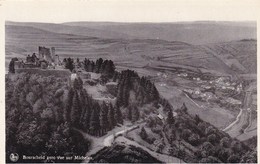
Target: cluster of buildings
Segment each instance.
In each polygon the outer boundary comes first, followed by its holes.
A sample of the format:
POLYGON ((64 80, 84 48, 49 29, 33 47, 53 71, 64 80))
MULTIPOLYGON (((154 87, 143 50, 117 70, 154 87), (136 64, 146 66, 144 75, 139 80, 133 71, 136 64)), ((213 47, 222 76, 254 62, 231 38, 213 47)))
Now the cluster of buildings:
POLYGON ((55 69, 55 67, 62 67, 62 64, 60 60, 58 55, 55 54, 55 49, 54 47, 48 48, 39 46, 38 53, 39 54, 34 53, 31 55, 27 55, 26 59, 25 61, 21 60, 16 60, 14 63, 14 67, 15 69, 28 68, 40 68, 44 69, 49 68, 55 69))
MULTIPOLYGON (((186 93, 192 97, 192 98, 204 100, 204 101, 215 100, 220 96, 225 96, 226 94, 224 93, 234 93, 238 94, 242 92, 243 88, 242 83, 232 82, 229 77, 219 77, 215 79, 205 80, 203 80, 199 77, 193 76, 193 77, 189 79, 194 80, 197 85, 197 86, 193 88, 189 88, 182 90, 186 93)), ((240 105, 242 101, 229 97, 227 97, 226 102, 231 103, 229 104, 240 105)), ((188 78, 189 75, 186 73, 179 73, 178 76, 181 77, 188 78)))
POLYGON ((194 90, 192 89, 184 89, 183 91, 189 94, 191 97, 197 99, 195 98, 200 98, 205 101, 211 100, 212 99, 216 99, 216 96, 211 92, 204 92, 199 89, 200 88, 195 88, 194 90))

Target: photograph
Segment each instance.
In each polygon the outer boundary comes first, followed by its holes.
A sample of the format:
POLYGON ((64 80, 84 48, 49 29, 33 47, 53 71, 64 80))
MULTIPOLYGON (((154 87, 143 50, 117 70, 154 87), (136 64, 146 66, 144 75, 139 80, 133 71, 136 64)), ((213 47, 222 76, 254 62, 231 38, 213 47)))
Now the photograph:
POLYGON ((4 81, 4 115, 5 163, 257 163, 257 19, 253 16, 257 7, 245 6, 244 15, 240 16, 239 9, 235 11, 232 5, 228 6, 219 5, 213 10, 208 9, 204 11, 203 5, 187 4, 176 4, 165 1, 140 2, 128 0, 124 3, 117 1, 61 1, 28 1, 9 1, 0 5, 5 8, 4 27, 4 81), (219 14, 219 7, 224 11, 219 14))

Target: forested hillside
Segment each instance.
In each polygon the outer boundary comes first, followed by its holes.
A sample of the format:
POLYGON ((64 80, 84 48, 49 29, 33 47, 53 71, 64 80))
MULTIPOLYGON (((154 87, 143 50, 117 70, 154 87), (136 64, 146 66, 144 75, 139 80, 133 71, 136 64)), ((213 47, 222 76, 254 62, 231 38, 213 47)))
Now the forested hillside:
MULTIPOLYGON (((140 120, 145 121, 145 126, 140 133, 141 139, 150 144, 154 144, 154 139, 145 131, 149 128, 152 133, 159 135, 165 142, 157 144, 159 153, 164 146, 171 146, 168 150, 169 155, 182 159, 186 162, 225 162, 236 163, 241 162, 248 163, 257 162, 256 151, 238 140, 232 138, 227 134, 219 130, 215 127, 195 116, 188 114, 188 109, 185 104, 179 109, 173 109, 169 102, 161 98, 154 84, 146 77, 140 77, 135 71, 129 70, 125 70, 120 72, 116 71, 113 61, 100 59, 93 61, 87 59, 80 61, 79 59, 65 58, 63 61, 66 68, 74 72, 81 70, 90 73, 101 74, 95 85, 105 86, 108 83, 114 82, 116 84, 115 103, 95 100, 85 89, 91 85, 84 83, 82 79, 78 75, 74 80, 69 77, 60 78, 52 76, 43 76, 31 73, 23 73, 17 74, 9 73, 6 77, 6 143, 7 155, 13 152, 26 155, 64 155, 68 156, 79 155, 85 155, 90 148, 91 142, 83 137, 80 132, 86 133, 92 136, 99 137, 104 135, 111 130, 127 121, 135 124, 140 120), (159 118, 160 114, 167 116, 164 118, 159 118)), ((125 149, 120 146, 111 150, 118 149, 125 149)), ((113 161, 113 158, 107 158, 106 161, 113 161)), ((102 161, 99 155, 96 161, 102 161)), ((53 162, 65 162, 57 159, 53 162)), ((101 152, 106 154, 108 150, 101 152)), ((135 159, 141 162, 142 159, 135 159)))
MULTIPOLYGON (((84 68, 88 71, 102 72, 102 76, 108 81, 118 81, 117 102, 115 105, 103 102, 103 103, 98 102, 89 95, 83 87, 83 83, 80 77, 71 82, 68 77, 60 78, 52 76, 42 76, 35 74, 24 73, 18 74, 8 74, 6 78, 6 97, 7 147, 7 155, 13 152, 29 155, 66 155, 85 155, 89 148, 90 142, 83 139, 81 135, 76 129, 80 129, 94 136, 102 136, 108 131, 112 129, 118 124, 123 124, 123 118, 129 118, 130 121, 138 121, 138 112, 135 107, 127 116, 123 116, 121 112, 121 107, 129 107, 129 111, 133 109, 129 103, 129 97, 131 89, 135 86, 136 93, 138 88, 144 88, 139 90, 143 92, 138 95, 144 94, 144 100, 138 104, 142 104, 156 100, 152 95, 147 94, 149 90, 144 86, 155 88, 153 84, 144 78, 140 78, 135 72, 129 70, 121 72, 114 73, 114 66, 112 61, 99 59, 90 71, 88 69, 88 63, 94 64, 85 60, 84 68), (130 78, 135 77, 135 85, 130 78), (112 66, 110 71, 109 66, 112 66), (84 141, 80 143, 77 141, 84 141)), ((73 60, 69 58, 67 61, 73 60)))
MULTIPOLYGON (((68 92, 71 90, 67 84, 66 78, 57 78, 52 76, 44 77, 34 74, 35 75, 22 73, 17 75, 7 76, 6 81, 6 156, 7 162, 9 162, 9 155, 14 152, 28 156, 43 155, 51 155, 49 156, 64 155, 70 156, 77 155, 85 155, 85 153, 89 148, 90 142, 84 139, 78 132, 73 129, 73 123, 69 122, 66 122, 66 117, 64 117, 65 110, 68 105, 68 92)), ((38 160, 38 162, 50 162, 52 161, 38 160)), ((73 119, 74 117, 73 112, 70 113, 73 119)), ((53 160, 56 162, 63 162, 58 160, 53 160)), ((23 162, 28 161, 20 159, 23 162)))
POLYGON ((171 111, 168 112, 168 116, 166 122, 166 124, 163 129, 170 144, 169 154, 182 157, 185 161, 190 162, 215 163, 223 162, 226 163, 255 163, 257 160, 257 156, 256 151, 251 149, 246 145, 238 140, 230 137, 227 133, 219 130, 215 127, 206 122, 202 121, 197 115, 194 117, 188 114, 187 111, 188 110, 184 105, 181 109, 177 110, 178 117, 173 117, 171 111), (179 146, 177 141, 181 141, 183 145, 185 145, 188 150, 182 149, 180 153, 178 147, 179 146))

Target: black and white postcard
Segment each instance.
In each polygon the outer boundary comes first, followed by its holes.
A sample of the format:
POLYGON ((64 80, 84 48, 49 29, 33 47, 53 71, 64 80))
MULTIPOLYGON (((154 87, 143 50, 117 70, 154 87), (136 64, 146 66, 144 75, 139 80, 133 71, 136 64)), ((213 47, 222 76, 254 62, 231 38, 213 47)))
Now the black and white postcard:
POLYGON ((5 163, 257 163, 257 17, 259 5, 256 1, 245 2, 239 1, 230 4, 223 1, 209 1, 205 4, 205 0, 193 1, 128 1, 122 2, 113 0, 107 1, 84 1, 46 0, 38 1, 26 0, 24 1, 0 1, 0 9, 5 8, 3 22, 4 34, 2 46, 3 84, 1 107, 3 126, 3 138, 5 163))

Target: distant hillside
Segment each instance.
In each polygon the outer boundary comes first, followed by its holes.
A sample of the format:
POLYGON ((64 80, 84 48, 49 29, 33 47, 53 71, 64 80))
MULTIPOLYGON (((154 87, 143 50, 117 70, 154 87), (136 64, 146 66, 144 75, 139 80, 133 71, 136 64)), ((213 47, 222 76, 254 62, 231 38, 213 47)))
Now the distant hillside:
POLYGON ((248 40, 244 39, 244 40, 229 42, 215 44, 211 44, 207 46, 210 49, 215 52, 215 53, 222 61, 228 65, 234 70, 240 71, 242 73, 256 73, 257 71, 257 54, 256 56, 257 48, 257 41, 255 40, 248 40))
MULTIPOLYGON (((191 29, 207 28, 214 31, 222 30, 226 33, 224 26, 229 30, 235 28, 232 33, 236 32, 237 27, 245 28, 249 30, 251 35, 255 34, 253 25, 242 26, 241 24, 236 24, 232 26, 229 24, 211 25, 212 27, 207 23, 183 24, 126 24, 106 23, 65 23, 69 25, 44 23, 26 23, 6 22, 6 66, 11 57, 21 57, 38 51, 38 46, 56 47, 57 54, 59 54, 61 58, 70 56, 82 58, 86 57, 91 59, 99 57, 113 59, 117 65, 126 68, 142 68, 147 67, 155 69, 164 69, 173 70, 178 67, 195 71, 212 72, 223 74, 244 73, 256 73, 256 41, 251 39, 244 38, 239 41, 226 42, 202 45, 198 46, 178 41, 172 41, 162 40, 165 32, 170 36, 174 34, 168 29, 178 29, 174 33, 179 35, 176 39, 187 36, 191 29), (123 27, 126 29, 136 29, 135 32, 147 29, 147 31, 139 35, 149 34, 153 29, 161 31, 160 36, 161 39, 137 39, 138 35, 135 39, 126 39, 131 37, 120 32, 123 27), (119 29, 116 33, 112 32, 106 32, 110 29, 119 29), (108 27, 102 30, 101 27, 108 27), (92 28, 95 28, 94 32, 92 28), (104 34, 109 34, 110 36, 104 34)), ((191 41, 197 38, 190 35, 191 41)), ((247 33, 239 31, 242 36, 247 33)), ((211 32, 206 36, 211 37, 211 32)), ((237 37, 240 35, 233 35, 237 37)), ((201 32, 204 30, 198 30, 201 32)))
POLYGON ((74 26, 74 27, 79 26, 86 27, 94 29, 105 30, 109 32, 117 32, 131 36, 135 36, 135 38, 146 39, 159 39, 171 41, 180 41, 189 43, 194 44, 201 44, 223 42, 251 38, 256 38, 256 23, 250 22, 220 22, 207 21, 203 22, 188 22, 166 23, 122 23, 100 22, 73 22, 65 23, 63 24, 74 26))
POLYGON ((232 72, 228 66, 219 59, 199 46, 189 44, 182 42, 172 42, 156 39, 134 39, 130 40, 124 39, 107 39, 94 37, 74 35, 72 34, 51 32, 47 30, 43 30, 35 27, 28 26, 6 25, 6 58, 7 64, 11 57, 21 57, 38 51, 38 46, 55 47, 57 54, 59 54, 61 58, 70 56, 82 58, 90 58, 90 59, 102 57, 108 59, 113 59, 117 66, 128 68, 142 68, 147 67, 157 69, 175 69, 180 67, 186 69, 198 71, 198 69, 206 71, 215 71, 226 74, 226 73, 231 74, 232 72))
POLYGON ((26 23, 10 22, 6 22, 6 25, 10 25, 29 26, 34 27, 53 32, 60 33, 75 34, 73 35, 88 36, 105 38, 114 39, 160 39, 170 41, 178 41, 185 42, 193 44, 202 44, 222 42, 245 39, 256 39, 256 23, 252 22, 190 22, 182 23, 184 22, 176 23, 122 23, 100 22, 70 22, 62 24, 44 23, 26 23))
POLYGON ((123 33, 118 32, 114 31, 108 31, 105 29, 98 29, 86 27, 78 26, 70 26, 62 24, 46 23, 26 23, 10 22, 6 22, 6 26, 7 25, 24 26, 37 28, 40 29, 51 32, 53 32, 61 34, 68 34, 82 36, 94 37, 107 38, 130 38, 129 36, 123 33))

